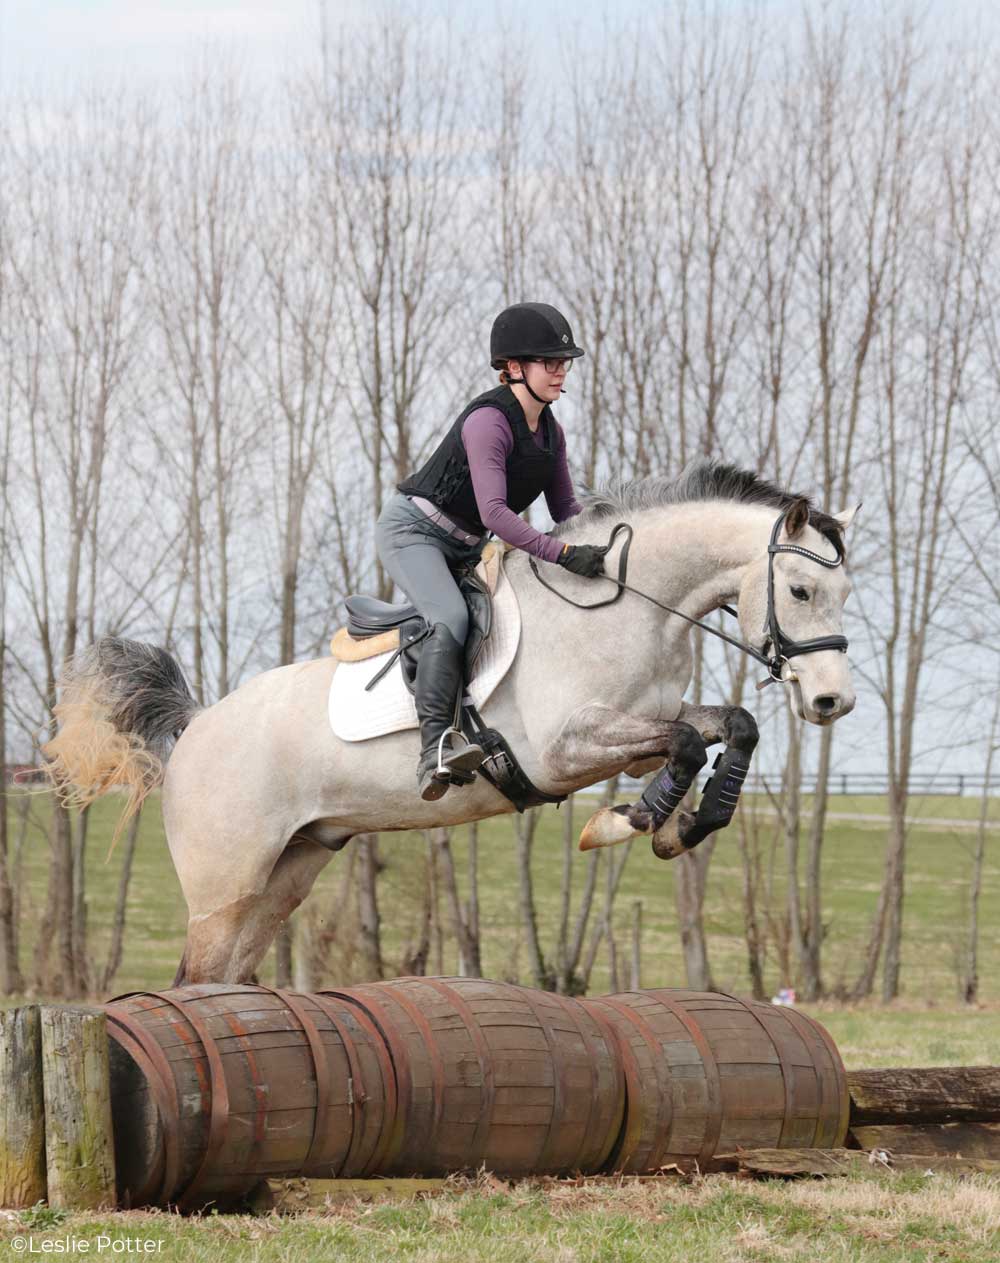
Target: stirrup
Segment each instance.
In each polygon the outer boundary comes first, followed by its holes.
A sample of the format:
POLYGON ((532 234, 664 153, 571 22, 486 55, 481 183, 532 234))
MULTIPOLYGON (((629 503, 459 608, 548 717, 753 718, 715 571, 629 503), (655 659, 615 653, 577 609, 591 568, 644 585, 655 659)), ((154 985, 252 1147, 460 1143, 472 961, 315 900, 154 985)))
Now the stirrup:
POLYGON ((464 733, 456 727, 449 727, 442 732, 437 748, 437 766, 434 772, 435 778, 440 780, 463 777, 468 773, 474 773, 484 760, 485 754, 481 747, 468 741, 464 733), (444 763, 444 741, 453 734, 468 748, 462 757, 448 763, 444 763))

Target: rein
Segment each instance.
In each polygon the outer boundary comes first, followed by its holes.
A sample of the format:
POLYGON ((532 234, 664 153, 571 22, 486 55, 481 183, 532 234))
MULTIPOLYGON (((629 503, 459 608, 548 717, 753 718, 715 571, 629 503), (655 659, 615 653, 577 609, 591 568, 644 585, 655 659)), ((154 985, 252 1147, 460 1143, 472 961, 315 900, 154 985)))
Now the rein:
MULTIPOLYGON (((534 558, 529 555, 529 565, 536 579, 546 588, 565 602, 577 608, 588 610, 603 608, 616 603, 626 591, 637 595, 663 611, 675 615, 733 646, 767 667, 769 677, 757 684, 758 691, 772 683, 793 683, 795 675, 785 678, 781 672, 791 656, 827 650, 846 652, 849 643, 844 635, 834 634, 797 642, 786 637, 779 625, 774 602, 773 557, 780 552, 793 552, 806 557, 828 568, 835 568, 844 562, 843 548, 836 541, 837 557, 832 561, 798 545, 778 545, 777 538, 787 513, 787 508, 775 521, 768 547, 767 611, 764 630, 767 634, 763 646, 770 645, 774 652, 770 655, 746 642, 662 602, 626 582, 629 551, 634 533, 632 524, 620 521, 612 529, 605 552, 609 551, 620 534, 625 534, 625 541, 619 556, 617 576, 604 575, 598 576, 616 584, 616 592, 607 599, 591 603, 579 602, 561 592, 543 577, 534 558)), ((724 604, 722 609, 736 618, 736 611, 724 604)))

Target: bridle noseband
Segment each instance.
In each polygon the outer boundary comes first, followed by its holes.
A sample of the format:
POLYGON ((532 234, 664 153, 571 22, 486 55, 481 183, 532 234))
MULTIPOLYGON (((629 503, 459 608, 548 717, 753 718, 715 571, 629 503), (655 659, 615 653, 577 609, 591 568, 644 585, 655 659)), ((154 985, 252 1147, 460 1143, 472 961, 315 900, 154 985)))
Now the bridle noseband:
MULTIPOLYGON (((626 590, 727 642, 766 666, 769 676, 756 686, 759 690, 771 683, 794 683, 794 673, 785 678, 783 671, 790 658, 820 651, 847 652, 848 640, 843 634, 834 634, 798 641, 788 638, 780 627, 774 601, 774 556, 779 553, 795 553, 832 570, 845 562, 845 553, 838 538, 830 537, 838 555, 832 560, 798 545, 776 543, 789 511, 786 507, 775 521, 768 546, 767 605, 764 627, 764 639, 760 650, 745 642, 661 602, 626 582, 628 555, 634 532, 630 523, 620 522, 613 526, 605 552, 609 551, 620 533, 626 536, 619 558, 617 576, 601 576, 616 584, 616 592, 607 599, 591 603, 578 602, 562 593, 542 576, 533 557, 529 557, 529 565, 538 582, 563 600, 579 609, 597 609, 615 604, 626 590)), ((722 609, 735 617, 737 612, 723 604, 722 609)))

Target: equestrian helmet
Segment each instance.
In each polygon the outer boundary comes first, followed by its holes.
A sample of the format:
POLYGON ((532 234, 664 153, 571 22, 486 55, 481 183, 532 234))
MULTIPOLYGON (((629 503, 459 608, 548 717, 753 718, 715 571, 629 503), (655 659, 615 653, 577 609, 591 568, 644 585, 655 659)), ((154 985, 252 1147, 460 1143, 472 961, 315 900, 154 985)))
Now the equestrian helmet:
POLYGON ((499 370, 511 359, 579 358, 585 354, 584 350, 576 345, 569 323, 557 309, 547 304, 537 303, 520 303, 505 308, 496 318, 492 327, 490 342, 491 367, 499 370))

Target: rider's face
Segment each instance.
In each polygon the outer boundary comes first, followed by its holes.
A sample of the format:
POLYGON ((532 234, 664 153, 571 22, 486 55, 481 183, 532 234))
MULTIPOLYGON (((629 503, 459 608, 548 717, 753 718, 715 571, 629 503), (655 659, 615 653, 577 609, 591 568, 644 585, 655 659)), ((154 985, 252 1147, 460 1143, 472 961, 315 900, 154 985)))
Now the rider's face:
POLYGON ((512 372, 512 376, 522 376, 535 393, 547 402, 553 402, 558 399, 571 361, 567 360, 558 361, 532 361, 512 362, 511 368, 521 370, 512 372), (556 372, 550 371, 548 365, 557 364, 556 372))

